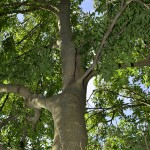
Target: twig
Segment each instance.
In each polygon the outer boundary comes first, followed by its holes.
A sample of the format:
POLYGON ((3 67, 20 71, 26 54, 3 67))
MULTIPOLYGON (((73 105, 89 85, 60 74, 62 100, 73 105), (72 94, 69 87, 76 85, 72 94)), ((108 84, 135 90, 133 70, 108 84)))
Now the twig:
POLYGON ((144 104, 149 107, 150 107, 150 104, 146 103, 148 102, 140 101, 140 103, 144 104))
POLYGON ((5 4, 1 5, 0 6, 4 8, 6 7, 7 8, 11 8, 15 6, 17 7, 24 6, 28 6, 33 8, 37 10, 39 9, 43 9, 48 10, 57 15, 58 15, 58 11, 57 7, 56 7, 52 5, 47 2, 48 3, 43 2, 45 3, 42 2, 42 4, 39 0, 38 2, 34 3, 20 2, 22 3, 19 2, 7 4, 3 5, 5 4))
POLYGON ((0 106, 0 111, 2 111, 4 106, 5 106, 5 104, 9 97, 9 94, 7 94, 3 103, 1 107, 0 106))
MULTIPOLYGON (((38 24, 31 29, 17 44, 20 44, 31 35, 32 37, 36 29, 37 28, 40 27, 41 23, 38 24), (32 34, 33 33, 33 34, 32 34), (32 35, 31 34, 32 34, 32 35)), ((31 38, 31 37, 30 38, 31 38)))
POLYGON ((143 5, 145 6, 143 7, 147 7, 145 8, 150 9, 150 4, 147 4, 145 3, 141 0, 132 0, 140 3, 143 5))
POLYGON ((18 114, 14 116, 9 116, 7 119, 3 120, 0 124, 0 130, 3 126, 8 125, 6 124, 10 121, 12 121, 18 118, 19 115, 18 114))
POLYGON ((89 101, 94 93, 95 92, 97 91, 95 90, 93 90, 91 94, 87 100, 85 101, 88 102, 89 101))
POLYGON ((23 10, 9 10, 5 12, 1 12, 0 15, 0 16, 4 16, 8 14, 12 14, 16 13, 16 14, 20 13, 24 14, 29 12, 33 12, 34 11, 39 10, 39 8, 29 8, 31 9, 23 10))
POLYGON ((93 108, 85 108, 91 110, 96 110, 103 111, 101 110, 105 111, 113 109, 119 109, 117 108, 121 109, 122 108, 122 109, 129 108, 137 107, 148 106, 145 104, 133 104, 133 105, 129 103, 125 103, 127 104, 118 105, 114 105, 111 107, 103 108, 105 107, 93 108), (120 107, 121 105, 122 107, 120 107))

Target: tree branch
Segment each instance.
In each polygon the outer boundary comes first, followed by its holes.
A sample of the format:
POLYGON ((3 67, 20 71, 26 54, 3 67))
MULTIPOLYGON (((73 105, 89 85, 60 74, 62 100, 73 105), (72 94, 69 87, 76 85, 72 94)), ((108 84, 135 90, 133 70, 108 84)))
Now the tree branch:
POLYGON ((18 115, 14 115, 16 116, 10 116, 6 119, 0 123, 0 130, 3 126, 8 125, 6 124, 10 121, 12 121, 18 118, 18 115))
POLYGON ((9 97, 9 94, 7 94, 3 103, 1 107, 0 106, 0 111, 2 111, 4 106, 5 106, 5 104, 9 97))
POLYGON ((41 108, 49 109, 47 110, 51 111, 52 108, 54 103, 55 103, 55 100, 59 98, 62 95, 58 94, 57 96, 53 96, 49 98, 46 98, 43 96, 35 94, 32 94, 30 90, 29 89, 25 87, 20 85, 10 84, 0 84, 0 93, 4 92, 9 93, 13 93, 18 94, 18 95, 23 97, 26 101, 25 102, 27 103, 25 103, 27 107, 36 109, 37 111, 38 114, 40 112, 38 112, 41 108), (39 110, 37 110, 38 108, 39 110))
POLYGON ((20 44, 26 39, 30 36, 31 39, 31 35, 32 37, 34 33, 39 26, 40 28, 41 23, 39 23, 31 29, 19 42, 16 43, 19 44, 20 44))
POLYGON ((86 86, 91 78, 92 78, 97 75, 97 72, 94 70, 92 70, 88 75, 84 81, 84 85, 86 88, 86 86))
POLYGON ((148 60, 143 60, 136 62, 128 64, 122 63, 123 64, 119 63, 118 65, 118 69, 121 69, 129 67, 139 67, 150 66, 150 59, 146 59, 148 60))
POLYGON ((7 4, 4 4, 0 5, 2 8, 14 9, 15 10, 9 10, 12 12, 16 10, 13 8, 14 7, 18 7, 16 8, 23 6, 28 6, 32 8, 30 9, 37 10, 42 9, 51 11, 53 13, 57 15, 58 15, 58 10, 55 6, 51 5, 47 2, 36 1, 35 3, 21 2, 22 3, 19 2, 7 4))
POLYGON ((61 0, 59 6, 59 28, 60 32, 61 46, 61 54, 63 78, 63 86, 65 90, 65 87, 71 83, 71 81, 73 81, 75 77, 74 75, 75 67, 75 48, 74 44, 72 40, 72 33, 70 21, 70 0, 61 0))
POLYGON ((36 113, 32 116, 28 116, 27 119, 32 122, 32 128, 34 132, 36 130, 36 126, 40 118, 41 114, 41 109, 35 108, 34 109, 34 113, 36 113))
POLYGON ((27 107, 36 108, 40 108, 45 107, 44 103, 43 101, 44 97, 41 97, 36 94, 32 94, 30 90, 29 89, 25 87, 20 85, 10 84, 0 84, 0 93, 4 92, 9 93, 14 93, 18 95, 23 97, 26 101, 26 103, 27 107))
POLYGON ((40 117, 41 113, 41 108, 45 108, 49 110, 50 111, 51 111, 53 102, 52 103, 53 98, 47 98, 47 99, 44 97, 36 94, 32 94, 26 87, 18 85, 6 84, 8 85, 0 84, 0 93, 5 92, 9 93, 13 93, 18 94, 18 95, 23 97, 26 101, 25 102, 27 103, 25 103, 27 107, 32 108, 33 108, 35 113, 34 116, 32 116, 28 117, 28 120, 32 121, 35 126, 40 117))
MULTIPOLYGON (((143 67, 150 66, 150 59, 144 59, 146 60, 142 60, 137 62, 131 62, 127 64, 125 63, 118 63, 118 68, 115 70, 121 69, 125 69, 130 67, 134 68, 143 67)), ((90 74, 86 77, 85 82, 85 83, 89 83, 87 82, 93 77, 97 75, 97 72, 94 70, 93 69, 91 73, 88 73, 90 74)))
POLYGON ((37 3, 42 4, 42 5, 39 5, 39 8, 49 10, 53 13, 55 14, 58 15, 59 12, 58 8, 56 6, 52 5, 49 4, 49 2, 46 2, 46 1, 43 2, 43 1, 41 2, 41 1, 38 1, 37 3), (43 5, 44 4, 44 5, 43 5))
POLYGON ((141 0, 132 0, 138 2, 148 9, 150 9, 150 4, 147 4, 145 3, 141 0))
POLYGON ((0 84, 0 93, 4 92, 8 93, 12 93, 19 94, 17 95, 24 97, 22 98, 27 99, 31 97, 32 93, 25 87, 20 85, 17 85, 13 84, 15 85, 11 84, 0 84))
POLYGON ((98 62, 101 57, 102 53, 102 48, 103 48, 105 44, 107 39, 111 33, 117 21, 120 17, 123 12, 129 4, 130 4, 131 0, 127 2, 121 9, 117 14, 112 21, 112 22, 108 28, 108 29, 105 34, 101 42, 100 48, 99 49, 96 55, 92 65, 91 66, 80 79, 82 81, 85 79, 94 68, 98 62))
POLYGON ((124 4, 124 0, 121 0, 121 6, 119 7, 123 8, 124 4))
POLYGON ((16 14, 20 13, 24 14, 29 12, 33 12, 34 11, 39 10, 39 8, 29 8, 31 9, 23 10, 9 10, 5 12, 1 12, 0 15, 0 16, 4 16, 9 14, 13 14, 16 13, 16 14))
POLYGON ((26 118, 24 124, 23 122, 24 126, 23 131, 20 143, 21 146, 23 149, 26 144, 27 131, 28 127, 27 119, 26 118))
MULTIPOLYGON (((120 9, 121 9, 115 17, 112 22, 108 29, 103 38, 99 49, 96 55, 92 65, 91 66, 83 75, 80 79, 80 81, 82 81, 90 75, 92 71, 93 73, 94 69, 94 68, 98 62, 101 57, 102 53, 102 48, 103 48, 105 44, 107 39, 111 33, 117 21, 123 12, 130 3, 134 1, 141 3, 143 5, 148 9, 150 9, 150 4, 147 4, 140 0, 128 0, 128 1, 123 7, 124 0, 121 1, 121 5, 120 9)), ((147 60, 143 60, 138 62, 132 63, 129 64, 131 65, 123 64, 118 64, 119 69, 129 67, 137 67, 150 66, 150 61, 148 58, 147 60)), ((95 72, 94 75, 96 75, 95 72)), ((121 33, 123 32, 122 30, 121 33)))

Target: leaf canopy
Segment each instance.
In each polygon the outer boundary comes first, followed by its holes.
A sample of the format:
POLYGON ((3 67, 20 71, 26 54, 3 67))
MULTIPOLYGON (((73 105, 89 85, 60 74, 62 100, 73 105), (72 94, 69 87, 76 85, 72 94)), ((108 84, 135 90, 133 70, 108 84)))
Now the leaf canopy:
MULTIPOLYGON (((97 75, 94 82, 96 88, 91 99, 93 107, 89 107, 87 99, 87 110, 85 115, 89 139, 87 150, 99 149, 108 150, 126 150, 130 149, 137 150, 150 148, 150 72, 150 68, 148 65, 144 67, 135 67, 131 65, 135 62, 139 62, 148 58, 149 60, 150 50, 150 9, 149 0, 145 0, 138 2, 138 0, 130 3, 117 21, 102 50, 102 56, 95 68, 97 75), (121 64, 125 64, 130 67, 117 68, 121 64)), ((48 3, 56 6, 60 1, 46 0, 43 4, 39 1, 29 0, 25 1, 11 0, 1 0, 0 6, 0 83, 12 83, 24 85, 33 91, 38 94, 46 95, 47 97, 58 94, 62 89, 62 75, 61 54, 59 40, 58 18, 46 8, 48 3), (23 16, 20 19, 19 15, 23 16)), ((28 114, 32 115, 35 113, 25 106, 22 98, 12 94, 5 94, 0 94, 0 117, 2 129, 1 130, 0 143, 5 146, 15 149, 22 146, 22 142, 26 139, 26 149, 50 149, 52 145, 53 133, 53 121, 50 113, 46 110, 42 110, 40 118, 37 124, 31 124, 27 119, 28 114), (7 125, 3 126, 4 121, 7 125)), ((85 71, 93 64, 93 59, 99 50, 102 39, 106 32, 114 17, 120 9, 123 1, 117 0, 94 0, 95 11, 89 13, 83 12, 79 6, 83 0, 77 1, 71 0, 71 24, 73 35, 73 39, 77 53, 82 56, 82 66, 85 71)))

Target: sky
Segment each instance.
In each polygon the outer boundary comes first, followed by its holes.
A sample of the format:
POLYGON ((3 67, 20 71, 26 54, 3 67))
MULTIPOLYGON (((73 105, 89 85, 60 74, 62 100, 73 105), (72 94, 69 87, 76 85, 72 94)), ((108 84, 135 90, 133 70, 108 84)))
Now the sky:
POLYGON ((84 0, 81 4, 81 6, 80 6, 84 12, 90 12, 94 10, 93 3, 95 2, 92 0, 84 0))

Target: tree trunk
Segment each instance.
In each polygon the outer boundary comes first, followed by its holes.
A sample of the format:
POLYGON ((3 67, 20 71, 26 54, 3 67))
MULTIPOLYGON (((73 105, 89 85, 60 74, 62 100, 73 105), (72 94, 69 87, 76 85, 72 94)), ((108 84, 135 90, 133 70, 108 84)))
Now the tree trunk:
POLYGON ((76 54, 74 43, 72 37, 72 31, 70 21, 70 12, 71 14, 70 5, 70 0, 61 0, 58 9, 59 7, 59 12, 58 19, 60 36, 61 46, 61 51, 62 71, 62 75, 63 87, 64 91, 59 95, 58 96, 51 106, 49 105, 51 108, 51 112, 53 116, 55 129, 54 137, 54 141, 52 150, 85 150, 85 149, 87 142, 87 135, 85 123, 84 118, 84 112, 86 101, 86 89, 83 88, 83 81, 77 82, 78 80, 82 75, 82 65, 75 62, 81 57, 77 57, 76 54))
POLYGON ((84 119, 85 99, 85 91, 82 89, 77 89, 75 85, 73 86, 68 88, 62 93, 58 96, 57 100, 55 100, 53 107, 51 110, 53 116, 55 129, 54 140, 53 146, 52 150, 85 150, 85 149, 87 142, 87 135, 85 123, 84 119))

